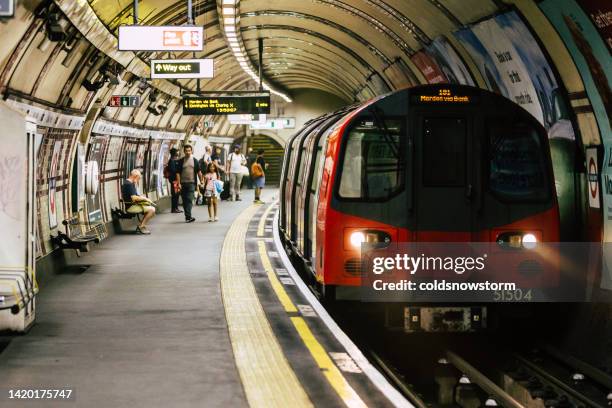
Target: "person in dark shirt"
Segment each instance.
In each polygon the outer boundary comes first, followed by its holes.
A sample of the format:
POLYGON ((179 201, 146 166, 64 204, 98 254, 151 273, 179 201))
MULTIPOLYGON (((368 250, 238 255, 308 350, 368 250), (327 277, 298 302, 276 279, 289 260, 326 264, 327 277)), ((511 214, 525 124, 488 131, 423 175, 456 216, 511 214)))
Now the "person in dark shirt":
POLYGON ((179 188, 176 175, 178 170, 179 158, 178 149, 174 148, 170 149, 171 156, 168 162, 169 175, 168 179, 171 184, 170 188, 171 192, 171 213, 182 213, 183 211, 179 209, 179 205, 178 205, 180 194, 180 188, 179 188))
POLYGON ((201 184, 203 177, 198 160, 193 155, 193 149, 191 145, 185 145, 183 148, 185 156, 178 161, 177 179, 180 184, 181 193, 186 223, 193 223, 196 219, 192 215, 191 210, 192 210, 196 187, 201 184))
POLYGON ((214 151, 211 156, 211 161, 215 163, 217 169, 221 174, 225 174, 224 165, 223 167, 221 154, 222 152, 221 147, 217 146, 216 146, 214 151))
POLYGON ((265 185, 265 172, 267 165, 265 161, 264 156, 265 150, 261 149, 257 152, 257 156, 252 166, 251 170, 253 181, 255 188, 255 196, 254 203, 259 204, 265 203, 260 199, 261 191, 265 185))
POLYGON ((137 187, 141 177, 141 174, 139 170, 133 169, 130 173, 129 177, 123 182, 122 189, 122 198, 127 207, 126 210, 128 213, 135 214, 143 213, 144 215, 142 220, 137 228, 137 232, 146 235, 150 234, 147 224, 148 222, 156 213, 154 205, 151 200, 144 196, 138 194, 137 187))

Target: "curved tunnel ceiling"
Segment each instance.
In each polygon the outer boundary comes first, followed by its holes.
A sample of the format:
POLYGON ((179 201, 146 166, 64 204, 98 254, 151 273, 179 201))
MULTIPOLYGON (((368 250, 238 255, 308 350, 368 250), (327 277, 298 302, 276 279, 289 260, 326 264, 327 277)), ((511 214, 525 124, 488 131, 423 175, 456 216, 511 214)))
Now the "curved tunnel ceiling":
MULTIPOLYGON (((309 1, 261 0, 242 0, 235 3, 240 39, 253 66, 257 69, 258 59, 258 38, 264 41, 264 79, 274 87, 291 93, 295 89, 307 87, 332 93, 348 102, 392 89, 394 85, 384 72, 400 59, 410 71, 406 77, 423 79, 409 57, 433 39, 499 10, 499 2, 491 0, 319 0, 309 1), (374 76, 380 78, 377 85, 367 82, 374 76), (363 94, 364 88, 370 86, 370 92, 363 94)), ((217 77, 201 83, 202 88, 208 90, 255 89, 256 85, 240 66, 232 54, 219 19, 219 11, 224 5, 232 7, 233 0, 193 0, 194 23, 205 27, 205 50, 197 56, 214 58, 217 77)), ((186 1, 140 0, 139 24, 187 24, 186 1)), ((132 23, 132 0, 90 0, 89 5, 110 31, 116 34, 119 25, 132 23)), ((183 88, 194 90, 196 86, 196 80, 172 81, 183 88)), ((137 53, 138 57, 146 63, 152 58, 158 57, 157 53, 137 53)), ((175 53, 176 58, 191 57, 192 53, 175 53)))

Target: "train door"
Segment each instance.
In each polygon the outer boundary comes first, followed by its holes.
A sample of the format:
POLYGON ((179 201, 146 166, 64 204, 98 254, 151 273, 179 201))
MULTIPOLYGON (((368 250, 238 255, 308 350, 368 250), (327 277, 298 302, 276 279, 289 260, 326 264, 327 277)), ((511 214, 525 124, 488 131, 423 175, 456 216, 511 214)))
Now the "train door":
POLYGON ((456 241, 470 241, 472 226, 472 198, 474 194, 473 170, 477 161, 474 152, 474 140, 471 136, 471 117, 466 114, 433 114, 424 111, 415 113, 413 133, 414 137, 413 182, 414 187, 411 208, 415 208, 415 240, 423 242, 456 241))

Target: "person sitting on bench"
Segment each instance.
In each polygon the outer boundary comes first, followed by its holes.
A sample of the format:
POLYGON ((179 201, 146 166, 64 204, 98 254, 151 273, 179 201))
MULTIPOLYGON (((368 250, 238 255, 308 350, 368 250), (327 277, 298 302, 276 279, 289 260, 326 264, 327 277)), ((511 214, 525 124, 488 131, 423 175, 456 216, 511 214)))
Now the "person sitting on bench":
POLYGON ((144 215, 142 220, 138 226, 136 232, 147 235, 151 233, 146 226, 147 222, 155 215, 155 210, 154 205, 151 200, 144 196, 138 194, 137 187, 141 177, 141 172, 135 169, 130 172, 129 177, 124 182, 122 186, 122 197, 128 213, 135 214, 143 213, 144 215))

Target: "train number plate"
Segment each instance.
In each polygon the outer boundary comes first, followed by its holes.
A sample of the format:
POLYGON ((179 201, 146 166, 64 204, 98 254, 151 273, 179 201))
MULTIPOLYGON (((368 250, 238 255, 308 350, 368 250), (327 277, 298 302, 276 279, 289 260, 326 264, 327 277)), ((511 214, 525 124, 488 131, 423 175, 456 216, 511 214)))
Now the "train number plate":
POLYGON ((469 332, 478 331, 486 328, 487 320, 487 311, 486 307, 477 306, 475 307, 404 307, 404 330, 409 333, 416 332, 469 332))

